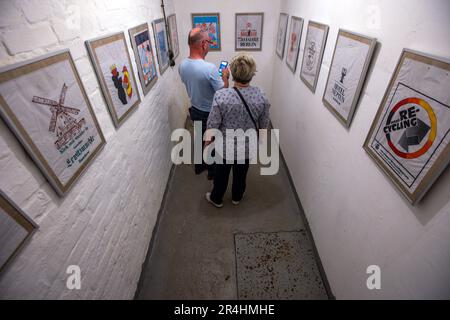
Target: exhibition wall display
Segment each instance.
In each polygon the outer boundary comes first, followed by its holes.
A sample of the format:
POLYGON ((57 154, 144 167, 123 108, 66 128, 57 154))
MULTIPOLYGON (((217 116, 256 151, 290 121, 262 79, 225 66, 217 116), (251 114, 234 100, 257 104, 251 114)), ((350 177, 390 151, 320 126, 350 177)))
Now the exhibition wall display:
POLYGON ((235 20, 235 51, 262 51, 262 46, 264 13, 236 13, 235 20))
POLYGON ((288 25, 288 17, 290 16, 284 13, 280 13, 278 28, 277 36, 276 49, 276 54, 281 58, 279 59, 283 59, 285 46, 287 29, 288 25))
POLYGON ((166 28, 164 19, 159 19, 154 21, 153 21, 152 25, 155 39, 155 43, 158 60, 161 76, 169 66, 169 58, 168 51, 169 49, 167 41, 166 28))
POLYGON ((340 29, 337 38, 330 69, 323 98, 323 103, 336 117, 344 126, 349 127, 356 107, 376 43, 376 39, 340 29))
POLYGON ((7 263, 11 261, 23 247, 27 241, 32 235, 37 228, 37 225, 22 211, 0 190, 0 272, 5 269, 7 263))
POLYGON ((86 46, 98 79, 100 86, 114 123, 116 127, 120 126, 131 112, 135 110, 140 102, 140 97, 138 92, 124 33, 121 32, 86 41, 86 46))
POLYGON ((179 43, 177 25, 176 19, 176 15, 172 14, 167 18, 168 22, 170 36, 172 48, 174 55, 174 59, 178 57, 180 51, 179 50, 179 43))
POLYGON ((415 51, 404 49, 364 144, 364 148, 387 176, 391 179, 394 184, 411 203, 419 201, 435 180, 447 166, 450 160, 450 75, 450 62, 442 59, 426 55, 415 51))
POLYGON ((148 25, 147 23, 129 29, 130 41, 134 51, 136 63, 138 69, 138 73, 144 95, 146 95, 157 81, 156 63, 154 58, 148 25))
POLYGON ((64 195, 87 167, 105 144, 105 140, 87 96, 69 51, 66 50, 51 54, 26 62, 7 67, 0 71, 0 112, 3 118, 59 195, 64 195))
POLYGON ((210 51, 221 51, 220 17, 220 13, 191 13, 192 23, 192 28, 199 28, 208 33, 210 42, 210 51))
POLYGON ((329 28, 328 26, 314 21, 309 21, 308 23, 307 32, 300 75, 302 80, 310 90, 314 93, 315 91, 320 71, 329 28))
POLYGON ((303 19, 298 17, 292 16, 291 21, 290 30, 288 38, 288 49, 286 59, 286 63, 293 73, 295 73, 297 65, 298 58, 301 38, 303 26, 303 19))

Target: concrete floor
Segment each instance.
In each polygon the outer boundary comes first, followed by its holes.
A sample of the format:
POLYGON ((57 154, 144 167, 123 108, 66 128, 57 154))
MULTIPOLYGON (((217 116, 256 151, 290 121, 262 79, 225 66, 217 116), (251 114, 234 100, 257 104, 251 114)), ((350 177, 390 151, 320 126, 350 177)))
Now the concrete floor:
MULTIPOLYGON (((205 200, 204 194, 211 189, 212 183, 206 179, 206 171, 200 175, 194 175, 193 165, 181 165, 175 167, 168 189, 165 203, 162 209, 154 238, 151 244, 150 252, 145 263, 136 295, 136 299, 237 299, 247 296, 238 293, 235 235, 246 234, 270 233, 286 231, 299 231, 305 236, 306 229, 285 169, 282 164, 278 174, 274 176, 261 176, 257 165, 251 166, 247 181, 247 189, 244 200, 237 206, 232 205, 230 189, 225 196, 223 208, 217 209, 205 200)), ((300 257, 298 263, 302 265, 303 270, 315 275, 316 281, 304 281, 309 285, 303 285, 304 292, 298 292, 294 298, 311 298, 328 299, 313 253, 313 245, 307 235, 303 240, 302 250, 310 253, 300 257)), ((252 299, 258 298, 265 299, 271 296, 266 294, 262 297, 251 295, 252 299)), ((248 290, 248 281, 243 286, 248 290)))

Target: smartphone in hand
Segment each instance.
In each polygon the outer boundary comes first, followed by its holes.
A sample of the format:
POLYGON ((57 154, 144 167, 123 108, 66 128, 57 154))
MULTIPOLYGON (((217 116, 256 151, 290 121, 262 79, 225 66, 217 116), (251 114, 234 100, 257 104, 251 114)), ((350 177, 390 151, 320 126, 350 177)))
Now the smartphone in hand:
POLYGON ((222 70, 226 68, 228 66, 228 62, 226 61, 222 61, 221 63, 218 72, 219 70, 219 75, 222 76, 222 70))

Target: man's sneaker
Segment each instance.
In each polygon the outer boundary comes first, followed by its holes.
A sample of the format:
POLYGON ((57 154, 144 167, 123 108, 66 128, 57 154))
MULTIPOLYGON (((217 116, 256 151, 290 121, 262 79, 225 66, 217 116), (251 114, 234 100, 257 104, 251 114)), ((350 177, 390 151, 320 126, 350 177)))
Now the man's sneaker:
POLYGON ((212 201, 210 197, 211 193, 209 192, 207 192, 205 196, 207 201, 209 202, 216 207, 219 208, 223 207, 223 203, 219 204, 216 203, 212 201))

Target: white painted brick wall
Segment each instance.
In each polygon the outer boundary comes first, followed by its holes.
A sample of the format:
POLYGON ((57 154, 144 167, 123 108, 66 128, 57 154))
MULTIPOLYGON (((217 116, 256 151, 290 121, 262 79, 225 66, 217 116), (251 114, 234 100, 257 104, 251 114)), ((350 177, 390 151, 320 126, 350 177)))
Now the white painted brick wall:
MULTIPOLYGON (((40 228, 25 249, 0 276, 0 299, 128 299, 133 298, 165 188, 171 164, 170 157, 170 134, 173 129, 184 125, 187 103, 185 91, 178 79, 177 69, 168 69, 148 95, 144 97, 140 88, 142 102, 134 114, 117 130, 113 126, 84 46, 84 40, 118 31, 125 31, 129 44, 127 28, 162 17, 160 0, 99 0, 95 1, 81 0, 62 1, 52 0, 1 0, 0 5, 0 67, 64 48, 70 48, 91 102, 107 141, 105 148, 67 195, 63 198, 59 198, 4 123, 0 120, 0 188, 39 224, 40 228), (82 289, 70 291, 66 288, 67 268, 71 264, 80 265, 82 273, 82 289)), ((173 13, 174 9, 171 1, 167 1, 167 13, 173 13)), ((135 72, 136 68, 133 51, 129 48, 135 72)))

